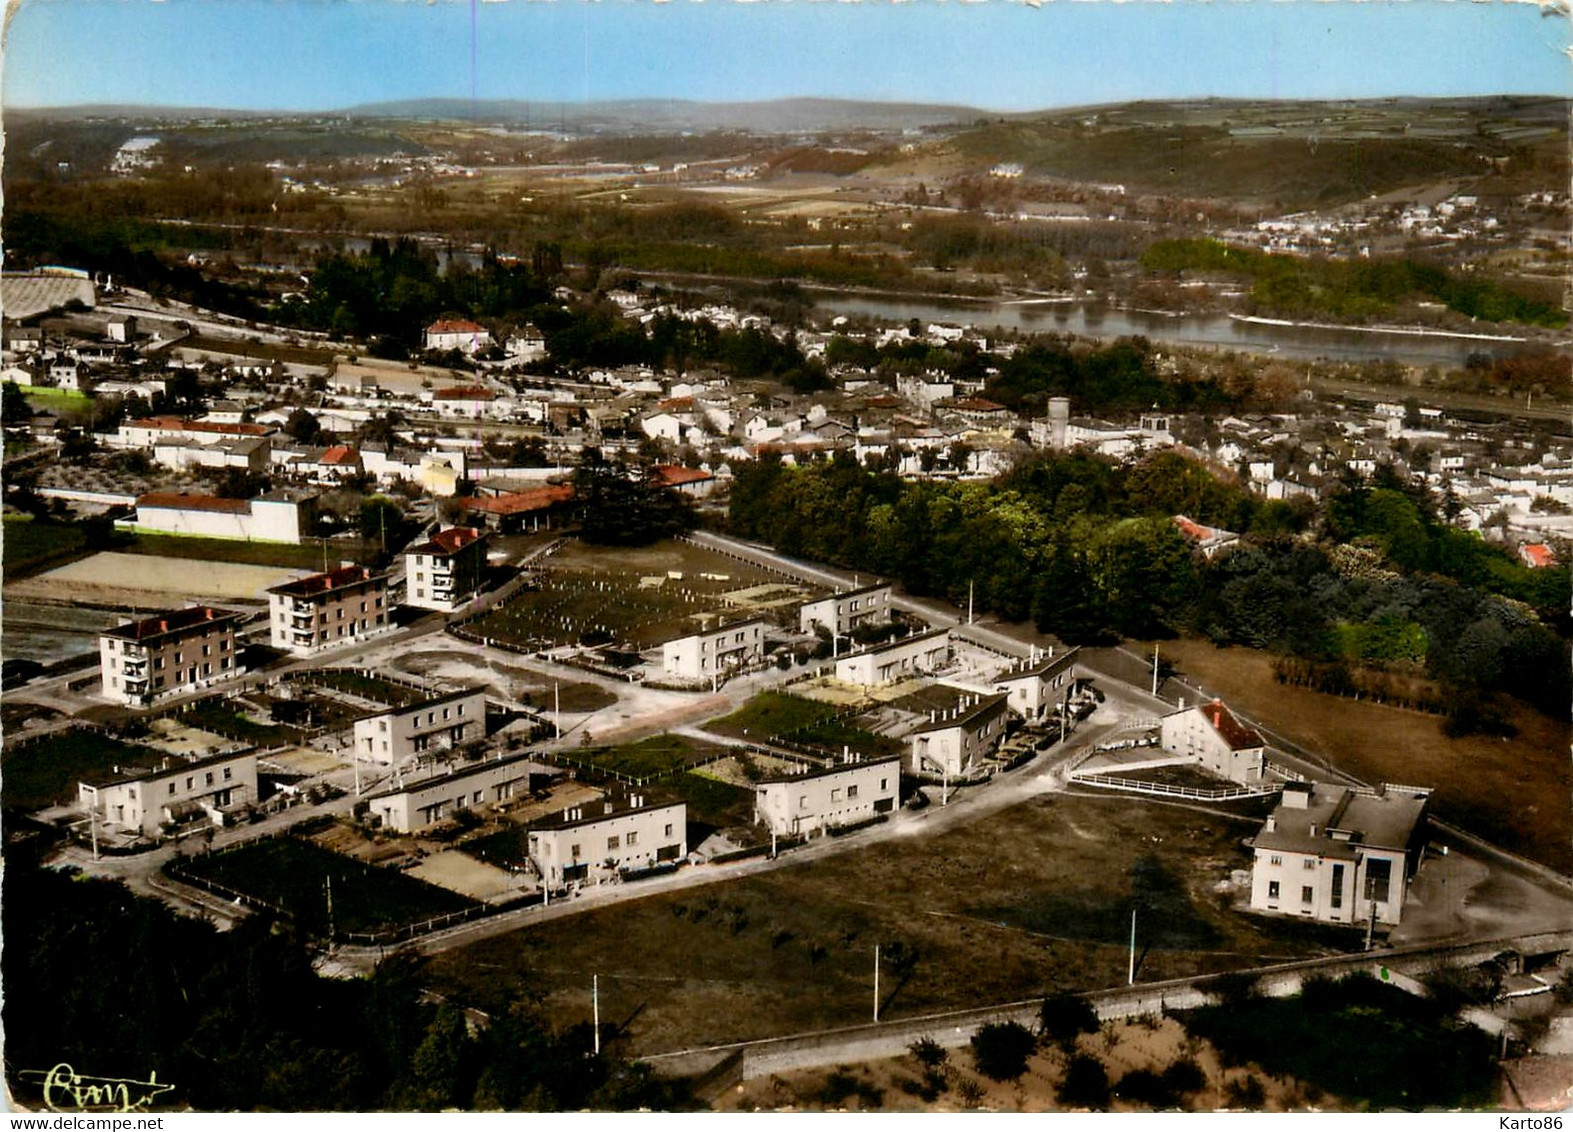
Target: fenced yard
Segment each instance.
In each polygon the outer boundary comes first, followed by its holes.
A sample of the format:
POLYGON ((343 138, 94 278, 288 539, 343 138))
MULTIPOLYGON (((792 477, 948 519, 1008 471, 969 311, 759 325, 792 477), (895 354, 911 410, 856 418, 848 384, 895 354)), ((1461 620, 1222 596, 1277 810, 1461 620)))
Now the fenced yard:
POLYGON ((38 738, 6 745, 0 757, 0 799, 7 808, 36 809, 72 801, 77 797, 77 780, 129 766, 155 767, 164 756, 151 748, 127 743, 108 734, 87 728, 72 728, 49 733, 38 738))
POLYGON ((905 746, 897 740, 876 733, 858 724, 860 709, 768 690, 753 697, 738 711, 706 723, 705 728, 716 733, 761 743, 774 743, 791 749, 838 755, 846 750, 869 757, 880 757, 903 753, 905 746))

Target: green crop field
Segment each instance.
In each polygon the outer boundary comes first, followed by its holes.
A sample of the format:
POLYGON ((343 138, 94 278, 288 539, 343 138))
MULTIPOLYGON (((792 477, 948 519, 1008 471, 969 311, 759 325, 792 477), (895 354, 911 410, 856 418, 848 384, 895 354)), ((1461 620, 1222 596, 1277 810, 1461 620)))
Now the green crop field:
POLYGON ((0 755, 0 799, 7 808, 33 809, 68 802, 76 798, 78 779, 110 771, 116 766, 155 766, 163 756, 151 748, 133 745, 91 730, 75 729, 50 733, 47 737, 16 746, 7 746, 0 755))
POLYGON ((636 780, 659 778, 672 774, 721 750, 721 744, 709 744, 677 734, 659 734, 636 742, 603 749, 590 748, 572 753, 572 758, 609 773, 636 780))
POLYGON ((68 559, 86 551, 86 536, 80 528, 70 525, 40 522, 26 518, 7 516, 0 531, 0 541, 3 545, 3 570, 6 579, 13 580, 63 563, 68 559))
POLYGON ((822 748, 830 753, 840 754, 844 748, 871 757, 900 754, 906 747, 898 741, 872 732, 847 721, 834 718, 841 709, 832 704, 780 692, 763 692, 750 699, 739 711, 707 723, 706 728, 717 733, 764 743, 773 739, 822 748))

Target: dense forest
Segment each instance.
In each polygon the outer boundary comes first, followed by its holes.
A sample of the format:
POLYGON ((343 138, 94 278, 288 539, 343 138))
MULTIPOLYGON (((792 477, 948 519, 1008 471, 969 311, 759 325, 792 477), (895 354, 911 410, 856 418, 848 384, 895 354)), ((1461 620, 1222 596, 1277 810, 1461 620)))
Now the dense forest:
POLYGON ((600 1055, 595 1054, 589 1022, 555 1029, 527 996, 474 1032, 462 1011, 424 996, 412 961, 391 957, 369 979, 335 980, 316 975, 307 946, 289 928, 253 917, 226 933, 131 893, 121 884, 8 860, 3 917, 7 1078, 14 1096, 37 1098, 39 1085, 20 1074, 68 1062, 79 1074, 174 1085, 165 1101, 201 1111, 257 1110, 320 1111, 495 1109, 542 1111, 688 1108, 686 1096, 615 1054, 611 1027, 600 1055))
POLYGON ((1499 726, 1491 697, 1506 692, 1560 716, 1571 696, 1564 648, 1571 588, 1567 571, 1526 569, 1504 551, 1447 524, 1438 501, 1385 470, 1370 481, 1351 476, 1322 506, 1308 498, 1267 502, 1173 451, 1128 463, 1076 451, 1034 455, 991 483, 907 482, 844 457, 796 468, 770 458, 737 467, 729 520, 734 533, 772 543, 784 552, 892 577, 915 594, 936 596, 1026 622, 1076 644, 1196 632, 1217 642, 1269 649, 1285 660, 1280 675, 1332 691, 1368 690, 1379 675, 1417 677, 1432 690, 1414 705, 1447 709, 1458 731, 1499 726), (1245 535, 1238 546, 1209 560, 1196 552, 1170 519, 1178 514, 1245 535))

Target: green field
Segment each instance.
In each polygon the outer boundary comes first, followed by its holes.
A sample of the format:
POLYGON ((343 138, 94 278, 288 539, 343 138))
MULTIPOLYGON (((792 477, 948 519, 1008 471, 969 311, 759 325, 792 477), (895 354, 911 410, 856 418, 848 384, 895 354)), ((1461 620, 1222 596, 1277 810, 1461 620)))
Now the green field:
POLYGON ((314 934, 323 934, 328 926, 327 885, 331 878, 333 927, 340 932, 371 932, 399 927, 468 908, 472 903, 462 897, 395 870, 369 865, 304 841, 286 837, 252 842, 234 850, 190 859, 186 871, 291 911, 300 925, 314 934))
POLYGON ((572 758, 589 764, 600 770, 637 780, 660 778, 674 773, 721 750, 720 744, 709 744, 677 734, 659 734, 636 742, 603 749, 589 748, 571 753, 572 758))
POLYGON ((294 729, 271 724, 257 723, 223 697, 211 697, 182 707, 176 716, 182 724, 242 742, 264 747, 269 747, 299 741, 299 733, 294 729))
POLYGON ((364 543, 360 540, 331 540, 326 543, 326 556, 323 539, 300 545, 283 543, 253 542, 237 539, 215 539, 137 532, 129 544, 113 548, 121 552, 154 556, 271 566, 315 571, 336 568, 342 560, 362 561, 376 553, 376 542, 364 543))
POLYGON ((730 829, 742 832, 753 830, 755 791, 707 775, 703 770, 682 773, 663 783, 662 787, 670 789, 686 802, 691 848, 702 838, 717 829, 730 829))
POLYGON ((706 728, 720 734, 762 742, 774 739, 817 747, 838 755, 845 748, 872 757, 900 754, 906 749, 901 742, 834 718, 841 709, 832 704, 780 692, 764 692, 752 698, 738 711, 707 723, 706 728))
POLYGON ((7 515, 0 530, 0 541, 3 545, 3 569, 6 580, 14 580, 62 563, 86 550, 86 537, 81 529, 73 525, 40 522, 27 518, 7 515))
POLYGON ((305 679, 306 683, 327 689, 340 691, 379 703, 402 707, 431 698, 431 694, 393 681, 385 680, 363 672, 349 669, 325 669, 311 672, 305 679))
POLYGON ((57 413, 67 411, 85 409, 91 404, 92 398, 83 393, 50 387, 20 386, 26 398, 37 410, 49 410, 57 413))
POLYGON ((73 729, 51 733, 47 737, 14 747, 8 745, 0 755, 0 801, 8 808, 33 809, 72 801, 76 798, 78 779, 129 765, 155 766, 163 755, 151 748, 136 746, 88 729, 73 729))

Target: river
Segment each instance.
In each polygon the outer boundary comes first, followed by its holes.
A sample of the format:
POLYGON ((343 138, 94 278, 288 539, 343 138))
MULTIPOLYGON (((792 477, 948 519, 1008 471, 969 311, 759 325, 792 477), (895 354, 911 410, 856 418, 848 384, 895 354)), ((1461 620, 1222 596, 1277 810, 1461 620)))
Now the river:
POLYGON ((833 315, 862 316, 901 322, 964 324, 1029 333, 1064 333, 1108 339, 1141 335, 1153 341, 1217 347, 1302 360, 1391 361, 1425 367, 1461 368, 1472 353, 1501 358, 1525 347, 1522 341, 1457 337, 1390 330, 1366 330, 1247 321, 1219 314, 1167 314, 1133 311, 1100 304, 1051 301, 929 299, 813 291, 812 295, 819 311, 833 315))

